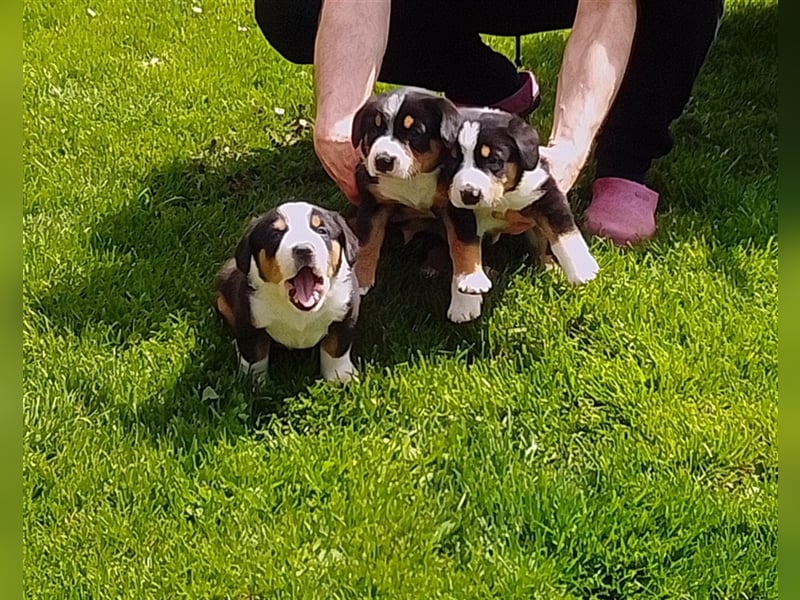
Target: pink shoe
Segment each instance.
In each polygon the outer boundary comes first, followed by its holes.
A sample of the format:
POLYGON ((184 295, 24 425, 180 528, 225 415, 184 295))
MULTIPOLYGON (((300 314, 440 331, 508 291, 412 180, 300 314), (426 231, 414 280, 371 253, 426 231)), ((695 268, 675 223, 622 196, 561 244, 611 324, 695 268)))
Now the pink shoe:
POLYGON ((594 180, 592 201, 585 213, 584 225, 587 232, 602 237, 611 239, 616 245, 623 246, 652 238, 656 230, 655 215, 659 197, 658 193, 639 183, 616 177, 607 177, 594 180))
MULTIPOLYGON (((540 92, 538 84, 533 74, 528 71, 523 71, 518 74, 519 89, 511 95, 491 105, 491 107, 500 109, 510 113, 516 114, 523 118, 527 118, 538 106, 540 102, 540 92)), ((473 105, 455 102, 457 106, 465 107, 473 105)))

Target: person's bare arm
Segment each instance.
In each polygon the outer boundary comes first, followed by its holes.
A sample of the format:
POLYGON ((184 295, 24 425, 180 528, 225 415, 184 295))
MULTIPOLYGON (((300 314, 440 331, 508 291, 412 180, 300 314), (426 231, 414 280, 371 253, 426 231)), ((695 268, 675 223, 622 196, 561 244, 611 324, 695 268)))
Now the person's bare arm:
POLYGON ((355 113, 371 94, 379 73, 388 38, 390 11, 390 0, 324 0, 320 15, 314 55, 314 75, 316 106, 314 137, 315 150, 325 169, 352 202, 357 198, 354 173, 358 156, 350 141, 352 122, 355 113))
POLYGON ((573 27, 565 47, 557 86, 553 126, 548 147, 543 152, 551 161, 555 178, 563 191, 567 192, 574 184, 589 155, 593 141, 607 115, 621 83, 628 62, 636 25, 636 0, 580 0, 573 27))

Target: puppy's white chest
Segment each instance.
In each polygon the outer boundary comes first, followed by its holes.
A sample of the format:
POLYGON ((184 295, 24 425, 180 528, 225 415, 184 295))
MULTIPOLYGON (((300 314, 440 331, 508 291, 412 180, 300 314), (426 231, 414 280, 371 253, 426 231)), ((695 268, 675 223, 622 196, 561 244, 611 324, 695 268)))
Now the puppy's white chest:
POLYGON ((374 195, 388 200, 392 200, 418 210, 426 210, 431 208, 438 187, 438 169, 430 173, 421 173, 408 179, 403 179, 381 175, 378 175, 378 184, 372 186, 374 195))
POLYGON ((321 341, 328 331, 331 324, 343 320, 348 311, 352 284, 348 272, 346 278, 341 275, 336 279, 317 310, 305 312, 297 309, 289 302, 283 290, 276 284, 268 284, 261 286, 253 292, 250 299, 252 323, 254 327, 265 329, 271 338, 288 348, 297 349, 311 348, 321 341))

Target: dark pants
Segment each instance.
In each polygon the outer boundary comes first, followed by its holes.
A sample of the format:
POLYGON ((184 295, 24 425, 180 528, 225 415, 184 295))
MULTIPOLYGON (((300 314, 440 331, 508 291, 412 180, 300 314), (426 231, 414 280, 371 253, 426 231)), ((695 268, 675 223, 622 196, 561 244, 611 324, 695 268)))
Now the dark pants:
MULTIPOLYGON (((510 60, 483 43, 479 34, 517 35, 571 28, 578 0, 496 0, 492 2, 441 0, 395 0, 392 4, 389 39, 379 78, 384 83, 418 86, 441 92, 454 101, 473 104, 492 104, 512 94, 518 86, 516 68, 510 60)), ((616 100, 598 137, 596 146, 597 176, 617 176, 642 181, 652 160, 668 153, 673 146, 668 126, 685 109, 694 83, 716 33, 724 0, 639 0, 637 31, 628 68, 616 100)), ((311 65, 321 0, 255 0, 256 20, 269 43, 290 62, 311 65)))

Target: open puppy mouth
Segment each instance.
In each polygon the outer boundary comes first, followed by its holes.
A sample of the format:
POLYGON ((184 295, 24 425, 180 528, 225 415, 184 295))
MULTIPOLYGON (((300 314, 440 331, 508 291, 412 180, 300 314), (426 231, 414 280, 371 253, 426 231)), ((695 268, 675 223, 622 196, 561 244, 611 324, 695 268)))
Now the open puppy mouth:
POLYGON ((317 275, 311 267, 306 266, 300 269, 295 276, 287 280, 286 284, 289 298, 293 305, 299 309, 306 311, 311 310, 318 304, 322 297, 324 282, 322 277, 317 275))

